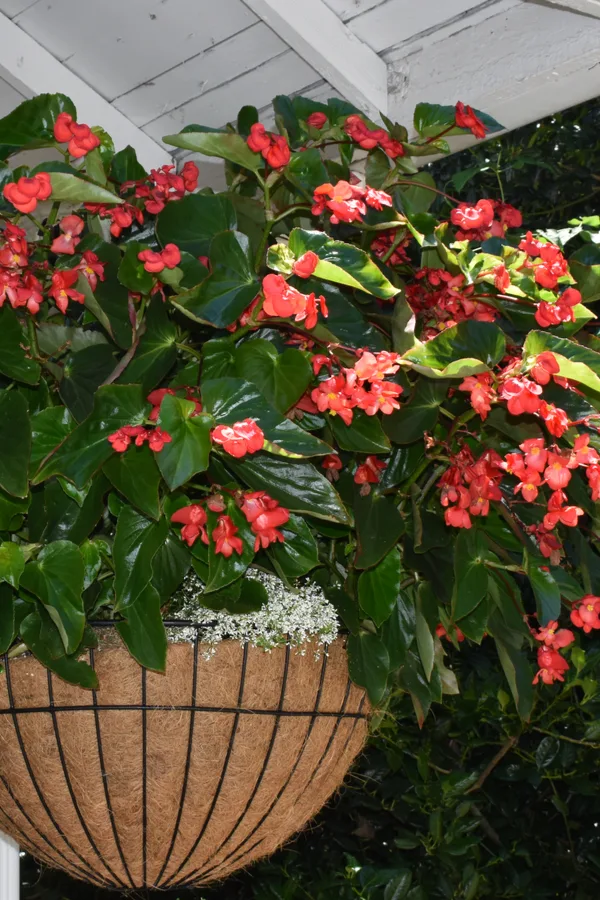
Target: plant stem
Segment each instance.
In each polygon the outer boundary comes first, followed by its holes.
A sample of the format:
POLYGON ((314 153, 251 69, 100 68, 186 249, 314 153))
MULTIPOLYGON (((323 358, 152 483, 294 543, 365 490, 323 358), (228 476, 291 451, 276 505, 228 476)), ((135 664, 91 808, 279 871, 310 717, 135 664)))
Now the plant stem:
POLYGON ((202 359, 202 354, 198 351, 188 345, 184 343, 175 343, 176 348, 177 348, 183 352, 188 354, 201 361, 202 359))
POLYGON ((27 327, 30 346, 30 351, 34 359, 39 360, 40 358, 40 352, 37 337, 35 321, 33 315, 29 315, 27 321, 27 327))
POLYGON ((518 736, 512 736, 506 741, 488 764, 478 779, 465 793, 469 794, 480 790, 485 782, 496 766, 500 763, 504 756, 514 748, 518 741, 519 737, 518 736))

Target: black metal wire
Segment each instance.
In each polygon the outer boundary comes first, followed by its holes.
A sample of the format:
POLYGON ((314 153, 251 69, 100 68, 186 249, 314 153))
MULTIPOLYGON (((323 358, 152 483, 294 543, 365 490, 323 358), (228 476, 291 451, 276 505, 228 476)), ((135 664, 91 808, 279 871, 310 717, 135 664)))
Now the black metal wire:
MULTIPOLYGON (((101 704, 94 689, 91 704, 55 704, 52 672, 48 672, 48 706, 16 707, 8 657, 4 655, 9 708, 0 710, 0 715, 10 715, 26 768, 43 809, 57 832, 73 855, 83 863, 84 869, 69 858, 44 835, 14 795, 6 779, 1 779, 14 804, 49 850, 79 876, 100 886, 122 890, 138 889, 129 868, 121 842, 111 798, 103 748, 100 713, 114 711, 141 712, 142 738, 142 856, 143 884, 148 881, 148 796, 147 773, 148 747, 148 711, 190 712, 190 720, 184 772, 176 819, 166 855, 154 884, 154 888, 177 889, 196 883, 210 875, 212 880, 227 863, 231 865, 254 851, 264 841, 264 836, 247 846, 276 807, 287 790, 302 759, 317 719, 322 718, 336 719, 327 743, 303 791, 309 788, 328 753, 343 719, 354 720, 344 747, 344 754, 359 722, 368 717, 363 711, 364 695, 357 712, 346 711, 352 685, 349 679, 341 706, 337 712, 320 710, 328 657, 325 647, 318 688, 312 708, 307 710, 284 709, 291 653, 290 642, 286 644, 279 701, 275 709, 247 708, 244 702, 249 643, 244 644, 236 706, 229 707, 198 705, 197 698, 200 633, 205 626, 186 620, 165 620, 167 627, 195 628, 193 676, 190 704, 164 705, 147 703, 147 669, 141 668, 141 702, 137 704, 101 704), (68 769, 61 738, 57 713, 83 712, 94 714, 99 762, 107 810, 117 851, 129 884, 104 860, 79 807, 68 769), (272 717, 274 721, 262 767, 244 809, 227 835, 201 866, 182 875, 201 843, 208 829, 223 789, 242 715, 272 717), (217 786, 198 836, 184 858, 168 878, 164 878, 178 841, 188 794, 197 713, 218 713, 232 716, 231 731, 217 786), (110 879, 95 871, 71 844, 56 821, 37 781, 27 754, 19 724, 19 716, 36 713, 50 715, 63 774, 75 812, 93 851, 109 874, 110 879), (238 832, 252 806, 267 772, 279 732, 279 723, 285 717, 308 718, 307 729, 292 769, 268 809, 243 839, 220 860, 207 867, 238 832)), ((51 864, 49 854, 2 811, 4 817, 36 854, 51 864)), ((113 620, 91 623, 97 626, 114 626, 113 620)), ((90 665, 94 667, 94 649, 89 650, 90 665)))

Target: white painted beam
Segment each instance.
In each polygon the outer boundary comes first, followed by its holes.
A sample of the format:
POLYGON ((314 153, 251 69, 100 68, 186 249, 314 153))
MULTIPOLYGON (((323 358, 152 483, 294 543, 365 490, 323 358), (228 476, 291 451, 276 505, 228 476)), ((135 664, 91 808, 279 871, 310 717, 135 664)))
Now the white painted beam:
MULTIPOLYGON (((112 135, 117 150, 129 144, 135 148, 141 164, 147 168, 157 167, 171 161, 171 156, 163 147, 146 134, 38 43, 5 15, 0 12, 0 42, 2 53, 0 60, 0 74, 18 91, 28 97, 47 92, 61 92, 70 96, 76 106, 81 120, 89 125, 99 125, 112 135)), ((110 59, 105 63, 110 66, 110 59)))
POLYGON ((19 866, 20 862, 19 849, 12 839, 0 834, 0 900, 19 900, 20 887, 19 866))
POLYGON ((380 112, 387 114, 387 68, 385 62, 350 30, 323 0, 246 0, 242 1, 285 41, 344 97, 371 118, 378 121, 380 112))
POLYGON ((578 13, 594 17, 600 18, 600 4, 599 0, 542 0, 543 3, 548 3, 578 13))
MULTIPOLYGON (((438 33, 384 54, 391 70, 403 75, 398 93, 390 93, 390 117, 410 127, 415 105, 421 101, 454 105, 459 99, 494 116, 507 130, 511 130, 600 95, 600 66, 597 61, 600 42, 600 21, 561 9, 531 2, 504 4, 501 0, 496 7, 490 7, 485 18, 478 18, 476 25, 466 16, 462 29, 453 28, 451 35, 442 29, 438 33)), ((476 141, 470 136, 449 139, 453 149, 461 149, 476 141)))

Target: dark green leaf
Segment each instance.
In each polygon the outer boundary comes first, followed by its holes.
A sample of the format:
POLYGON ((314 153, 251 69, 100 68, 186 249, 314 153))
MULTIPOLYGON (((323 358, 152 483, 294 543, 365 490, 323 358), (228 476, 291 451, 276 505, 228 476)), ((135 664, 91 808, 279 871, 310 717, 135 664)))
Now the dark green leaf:
POLYGON ((303 151, 291 153, 291 160, 285 170, 285 175, 306 197, 312 201, 313 192, 320 185, 329 181, 327 172, 318 149, 314 148, 303 151))
POLYGON ((123 200, 113 193, 105 188, 85 180, 73 174, 62 172, 50 172, 50 178, 52 186, 51 200, 56 201, 62 201, 72 203, 95 203, 117 205, 123 203, 123 200))
POLYGON ((131 654, 140 665, 155 671, 164 672, 166 667, 167 645, 167 639, 160 608, 161 602, 158 592, 152 585, 147 584, 138 595, 135 601, 130 604, 126 611, 127 619, 116 623, 116 628, 131 654))
POLYGON ((32 515, 29 521, 30 527, 30 539, 34 537, 33 527, 35 518, 35 525, 42 525, 36 540, 53 541, 68 540, 78 544, 90 534, 103 514, 105 507, 104 498, 109 486, 105 478, 101 474, 96 476, 84 492, 85 496, 81 504, 69 497, 58 480, 53 480, 44 485, 44 499, 45 521, 41 522, 32 508, 32 515))
POLYGON ((114 350, 106 343, 92 345, 69 356, 65 365, 63 378, 60 383, 60 396, 76 420, 81 422, 92 412, 96 391, 115 368, 114 350))
POLYGON ((162 247, 170 242, 175 243, 181 251, 187 251, 193 256, 208 255, 211 241, 218 233, 236 228, 235 212, 230 200, 225 195, 193 194, 178 200, 169 202, 157 218, 156 232, 162 247))
POLYGON ((0 120, 0 159, 5 159, 9 156, 26 148, 45 146, 49 146, 54 143, 53 127, 56 120, 61 112, 67 112, 75 119, 76 111, 71 99, 61 93, 55 94, 41 94, 20 104, 6 116, 0 120))
POLYGON ((28 483, 29 460, 31 448, 31 432, 26 399, 17 391, 2 390, 0 394, 0 487, 8 493, 14 496, 23 498, 27 496, 29 488, 28 483))
POLYGON ((571 273, 576 280, 576 285, 581 293, 583 302, 593 302, 600 299, 600 247, 595 243, 587 243, 569 257, 569 268, 571 273))
POLYGON ((526 557, 526 561, 528 577, 535 596, 538 620, 541 626, 546 626, 548 622, 559 618, 561 607, 561 595, 560 590, 550 571, 546 569, 545 562, 541 559, 530 558, 526 557))
POLYGON ((542 770, 549 767, 555 760, 560 750, 560 742, 556 737, 547 736, 542 738, 535 753, 536 764, 538 769, 542 770))
POLYGON ((64 475, 78 487, 83 487, 95 472, 111 457, 112 449, 107 437, 122 426, 141 424, 144 420, 147 407, 139 386, 129 386, 107 385, 99 389, 95 396, 94 409, 91 415, 73 431, 67 437, 41 467, 33 482, 38 483, 56 474, 64 475))
POLYGON ((147 174, 137 159, 135 150, 132 146, 128 145, 114 155, 111 163, 110 174, 111 178, 119 184, 129 181, 139 181, 145 178, 147 174))
POLYGON ((449 386, 448 382, 443 380, 437 381, 422 377, 418 381, 408 402, 402 403, 399 409, 382 418, 383 429, 387 435, 396 444, 410 444, 416 441, 422 441, 423 435, 427 432, 432 431, 437 422, 439 414, 439 408, 446 398, 449 386))
POLYGON ((177 329, 169 317, 166 306, 159 297, 154 297, 146 316, 146 330, 141 339, 134 356, 121 377, 121 382, 132 383, 140 383, 145 394, 155 388, 168 373, 173 366, 177 358, 176 340, 177 336, 177 329))
POLYGON ((98 689, 98 679, 96 673, 88 664, 73 657, 62 655, 54 655, 61 648, 48 640, 48 633, 53 624, 44 617, 43 609, 35 609, 22 620, 20 627, 20 634, 23 641, 39 662, 67 682, 74 684, 86 689, 93 690, 98 689))
POLYGON ((78 290, 84 293, 86 307, 121 348, 128 349, 132 342, 132 327, 129 315, 128 289, 119 281, 117 275, 122 257, 119 247, 98 239, 95 235, 88 235, 79 246, 78 250, 90 249, 97 254, 100 260, 105 264, 104 281, 99 281, 93 293, 85 276, 81 275, 76 286, 78 290))
POLYGON ((39 382, 41 370, 39 364, 27 356, 25 348, 29 348, 29 340, 23 331, 15 314, 7 305, 0 310, 0 372, 9 378, 32 385, 39 382))
POLYGON ((252 171, 258 171, 264 168, 264 161, 260 153, 253 152, 248 146, 245 139, 241 135, 224 132, 183 132, 173 135, 168 135, 162 139, 167 144, 183 149, 197 152, 207 156, 223 158, 252 171))
POLYGON ((236 349, 234 344, 230 338, 217 338, 205 342, 202 348, 203 363, 202 364, 202 377, 204 381, 225 377, 234 377, 236 373, 235 361, 236 357, 236 349))
POLYGON ((485 539, 482 533, 476 530, 460 530, 454 542, 455 592, 453 598, 453 616, 457 620, 469 615, 486 595, 488 588, 488 570, 483 562, 487 556, 485 539))
POLYGON ((118 280, 127 290, 135 293, 148 294, 152 288, 154 281, 154 276, 145 270, 143 261, 138 259, 138 254, 143 250, 147 249, 147 245, 138 241, 129 241, 125 247, 125 251, 118 269, 118 280))
POLYGON ((375 705, 381 700, 385 692, 389 667, 389 657, 386 647, 379 636, 371 633, 362 632, 358 635, 350 635, 348 639, 348 660, 350 676, 355 683, 366 688, 371 703, 375 705))
POLYGON ((157 464, 160 454, 153 453, 148 446, 139 447, 131 446, 126 453, 119 454, 115 453, 103 466, 103 471, 114 487, 141 512, 157 521, 160 517, 159 488, 161 477, 157 464))
POLYGON ((269 553, 276 569, 286 578, 290 580, 304 575, 318 565, 318 548, 311 530, 306 522, 299 516, 291 514, 288 522, 280 529, 284 536, 284 543, 274 542, 269 549, 269 553))
POLYGON ((247 381, 256 385, 267 401, 280 413, 284 414, 296 403, 306 390, 312 378, 312 367, 305 355, 298 350, 289 348, 280 353, 271 341, 259 339, 242 343, 235 352, 235 366, 237 374, 247 381))
POLYGON ((172 441, 164 446, 162 451, 157 456, 158 466, 171 491, 189 481, 197 473, 207 469, 211 446, 210 433, 214 423, 212 416, 202 413, 198 415, 194 403, 171 395, 166 395, 161 405, 158 422, 159 426, 171 435, 172 441))
POLYGON ((21 577, 21 586, 39 598, 59 632, 67 654, 75 652, 81 641, 85 625, 85 617, 82 597, 84 573, 84 566, 81 554, 76 545, 68 541, 58 541, 45 545, 36 561, 27 564, 21 577))
POLYGON ((6 653, 10 647, 16 634, 15 609, 15 596, 11 587, 6 583, 0 585, 0 654, 6 653))
POLYGON ((173 534, 169 533, 155 555, 152 562, 153 577, 152 584, 158 592, 162 603, 168 602, 182 582, 191 565, 191 555, 185 544, 173 534))
POLYGON ((387 348, 387 344, 381 332, 368 322, 361 312, 339 288, 333 285, 321 282, 318 278, 310 277, 303 286, 303 292, 325 296, 329 313, 327 319, 320 318, 312 332, 316 340, 327 342, 338 342, 354 348, 361 348, 367 345, 374 352, 387 348))
POLYGON ((400 590, 394 608, 391 614, 382 627, 382 638, 388 650, 390 659, 390 670, 394 671, 403 665, 406 654, 414 640, 416 633, 416 616, 415 605, 412 595, 406 590, 400 590))
POLYGON ((400 588, 401 572, 401 565, 400 556, 394 548, 374 567, 362 573, 358 580, 358 594, 360 605, 366 614, 379 626, 388 619, 396 605, 400 588))
MULTIPOLYGON (((130 507, 125 506, 119 514, 113 549, 113 558, 115 574, 115 610, 121 612, 129 618, 129 610, 141 597, 146 596, 146 590, 152 578, 152 563, 154 556, 164 541, 168 532, 168 521, 164 518, 158 523, 153 522, 138 513, 130 507)), ((137 610, 142 615, 142 606, 138 605, 137 610)))
MULTIPOLYGON (((443 132, 447 134, 464 134, 465 129, 455 126, 456 106, 425 103, 420 103, 415 107, 414 118, 414 128, 421 137, 434 137, 443 132)), ((478 110, 474 110, 476 116, 484 123, 490 134, 502 130, 503 126, 490 116, 478 110)))
POLYGON ((493 323, 468 320, 447 329, 426 343, 418 345, 405 353, 404 358, 411 362, 416 370, 430 377, 440 378, 447 377, 458 378, 487 371, 504 357, 506 343, 502 331, 493 323))
POLYGON ((372 491, 366 496, 362 496, 356 487, 354 505, 357 533, 357 552, 355 564, 358 569, 365 569, 374 566, 393 548, 405 529, 404 521, 398 510, 392 497, 382 495, 372 491))

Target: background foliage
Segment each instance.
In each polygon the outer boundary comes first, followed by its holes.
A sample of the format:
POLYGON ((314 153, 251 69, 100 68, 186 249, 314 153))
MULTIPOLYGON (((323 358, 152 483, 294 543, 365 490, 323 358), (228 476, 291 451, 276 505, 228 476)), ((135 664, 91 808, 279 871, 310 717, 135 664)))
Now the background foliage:
MULTIPOLYGON (((598 823, 598 751, 600 747, 600 703, 597 680, 600 669, 600 640, 589 638, 585 664, 571 686, 549 688, 527 724, 519 719, 510 700, 490 641, 471 651, 463 644, 460 654, 449 651, 463 692, 434 709, 419 731, 408 694, 395 694, 350 782, 309 831, 268 861, 218 887, 189 894, 206 900, 360 898, 367 900, 508 898, 592 900, 600 895, 600 843, 598 823)), ((563 227, 569 217, 593 215, 600 182, 599 104, 596 100, 434 164, 432 169, 439 187, 463 200, 501 196, 522 210, 526 227, 563 227)), ((104 900, 111 896, 48 871, 42 874, 33 860, 23 863, 23 897, 27 900, 104 900)))

